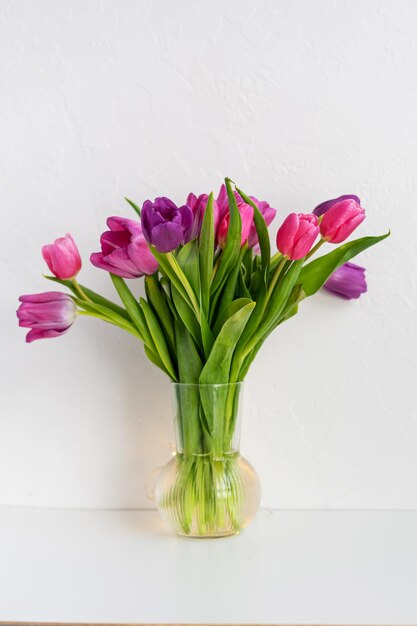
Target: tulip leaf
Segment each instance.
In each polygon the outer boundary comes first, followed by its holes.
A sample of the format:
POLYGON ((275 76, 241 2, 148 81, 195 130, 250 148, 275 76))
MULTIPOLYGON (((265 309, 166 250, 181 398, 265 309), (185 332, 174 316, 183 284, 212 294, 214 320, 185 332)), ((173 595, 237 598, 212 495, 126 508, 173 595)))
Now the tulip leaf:
POLYGON ((75 303, 79 307, 91 315, 118 326, 134 335, 143 341, 144 340, 143 336, 139 331, 129 320, 108 308, 98 304, 84 300, 75 296, 70 296, 75 303))
POLYGON ((207 358, 211 351, 214 342, 214 338, 208 322, 204 313, 204 311, 201 311, 201 334, 203 346, 204 353, 207 358))
POLYGON ((377 237, 365 237, 352 241, 340 246, 333 251, 314 260, 304 266, 300 274, 300 278, 299 282, 308 298, 319 290, 335 270, 361 252, 383 240, 389 236, 390 232, 385 234, 377 237))
POLYGON ((172 352, 175 352, 175 343, 173 319, 163 291, 159 284, 156 274, 145 276, 145 287, 147 296, 149 301, 152 305, 155 312, 161 323, 168 340, 172 352))
MULTIPOLYGON (((128 320, 130 320, 130 316, 124 308, 98 294, 87 287, 80 284, 79 286, 82 290, 85 295, 94 303, 105 307, 124 317, 128 320)), ((76 288, 71 280, 64 280, 53 276, 49 276, 45 275, 44 277, 51 281, 58 283, 68 288, 78 297, 80 295, 76 288)))
POLYGON ((213 269, 214 245, 214 220, 213 193, 210 193, 204 215, 199 240, 199 256, 200 272, 201 294, 201 308, 207 319, 209 315, 210 295, 210 288, 213 269))
POLYGON ((113 274, 109 274, 113 283, 131 319, 150 348, 155 350, 153 343, 152 337, 147 326, 143 313, 138 302, 130 290, 123 278, 113 274))
POLYGON ((177 379, 175 369, 171 358, 165 338, 153 309, 145 299, 141 298, 140 301, 140 306, 143 312, 148 327, 157 351, 157 353, 170 376, 175 382, 177 379))
POLYGON ((210 354, 200 376, 200 384, 205 384, 228 383, 230 367, 234 351, 238 340, 256 304, 252 302, 240 309, 225 322, 215 341, 210 354))
POLYGON ((177 426, 181 431, 181 437, 183 444, 183 451, 186 456, 193 454, 200 449, 202 434, 200 426, 200 403, 198 381, 203 365, 192 337, 180 319, 175 319, 175 332, 177 349, 179 380, 182 383, 186 383, 176 388, 175 393, 178 415, 177 426))
POLYGON ((158 367, 166 374, 170 377, 171 377, 169 373, 165 367, 162 361, 159 356, 152 351, 146 344, 144 344, 144 348, 146 355, 150 361, 158 367))
POLYGON ((132 201, 128 198, 126 196, 125 199, 134 210, 140 218, 141 216, 141 209, 132 201))
POLYGON ((217 297, 221 295, 220 303, 216 306, 217 298, 214 296, 212 304, 212 318, 214 318, 216 308, 219 312, 226 308, 233 300, 235 296, 237 287, 239 274, 241 266, 242 259, 246 251, 246 245, 242 247, 238 260, 225 281, 224 288, 219 290, 217 293, 217 297))
POLYGON ((270 261, 271 249, 268 228, 261 212, 253 200, 237 187, 236 190, 240 196, 241 196, 245 203, 250 205, 254 210, 254 221, 261 252, 262 268, 265 276, 267 276, 270 261))
POLYGON ((232 374, 232 381, 238 380, 242 380, 242 368, 244 372, 244 363, 247 357, 270 330, 279 318, 286 305, 299 276, 303 260, 293 262, 285 274, 275 286, 269 297, 262 304, 262 300, 258 300, 257 305, 259 313, 255 312, 250 324, 239 341, 233 361, 232 374))
POLYGON ((197 299, 192 287, 174 255, 171 253, 159 253, 154 246, 151 246, 151 250, 159 264, 160 271, 164 273, 171 283, 186 301, 188 301, 199 322, 200 311, 197 299))
POLYGON ((213 328, 213 333, 214 337, 217 337, 225 322, 238 311, 242 308, 248 304, 250 304, 253 300, 246 298, 239 298, 227 304, 222 310, 221 308, 219 315, 216 320, 215 324, 213 328))
POLYGON ((179 380, 181 383, 198 384, 200 375, 203 365, 194 342, 191 335, 181 320, 177 319, 175 322, 175 336, 176 340, 178 364, 179 380))
POLYGON ((180 267, 192 288, 194 293, 199 300, 200 290, 200 280, 199 259, 198 240, 194 239, 182 247, 178 253, 176 259, 180 267))
POLYGON ((194 339, 198 346, 202 348, 201 329, 200 325, 197 320, 194 312, 189 304, 188 298, 185 298, 172 284, 171 289, 172 299, 177 313, 184 324, 194 339))
POLYGON ((235 196, 233 192, 230 179, 226 177, 225 182, 227 192, 230 218, 226 241, 225 245, 220 257, 219 265, 215 274, 211 287, 211 293, 213 294, 222 286, 225 279, 237 260, 240 248, 242 224, 241 218, 235 196))

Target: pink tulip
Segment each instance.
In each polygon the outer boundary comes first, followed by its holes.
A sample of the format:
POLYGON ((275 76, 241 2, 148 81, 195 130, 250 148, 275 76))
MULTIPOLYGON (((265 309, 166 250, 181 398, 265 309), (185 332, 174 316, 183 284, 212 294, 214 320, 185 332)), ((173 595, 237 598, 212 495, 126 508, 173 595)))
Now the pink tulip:
POLYGON ((365 218, 365 211, 355 199, 346 199, 332 205, 324 214, 320 226, 320 231, 323 239, 331 243, 339 243, 345 240, 365 218))
MULTIPOLYGON (((190 208, 193 214, 193 225, 188 239, 190 240, 194 239, 200 235, 203 220, 209 196, 206 194, 201 194, 198 198, 195 194, 191 193, 187 196, 186 206, 190 208)), ((216 199, 213 203, 214 232, 217 231, 219 220, 219 210, 216 199)))
MULTIPOLYGON (((258 253, 258 238, 256 229, 253 218, 253 208, 252 211, 252 216, 247 237, 243 241, 244 230, 247 226, 246 222, 243 228, 243 219, 242 215, 244 214, 246 220, 250 213, 247 210, 248 205, 243 200, 236 190, 234 194, 242 219, 242 246, 247 241, 249 248, 254 248, 256 245, 255 253, 258 253)), ((228 217, 229 211, 229 206, 226 186, 223 184, 220 189, 219 194, 216 201, 220 218, 220 222, 223 223, 225 217, 228 217)), ((250 196, 251 200, 255 203, 265 219, 266 225, 269 226, 276 215, 276 210, 270 206, 268 202, 259 200, 252 196, 250 196)), ((228 227, 229 222, 227 218, 226 224, 228 227)), ((223 230, 220 235, 224 236, 223 230)))
POLYGON ((91 254, 90 260, 93 265, 116 275, 126 278, 135 278, 152 274, 158 269, 158 263, 150 250, 143 234, 141 225, 136 221, 116 216, 107 218, 107 224, 110 230, 103 233, 100 239, 102 251, 91 254))
MULTIPOLYGON (((276 213, 276 209, 271 207, 268 202, 264 201, 259 201, 256 197, 250 196, 251 199, 256 205, 262 214, 267 226, 269 226, 275 217, 276 213)), ((248 247, 252 248, 258 245, 258 237, 254 221, 253 221, 251 225, 248 240, 248 247)), ((255 253, 258 252, 256 248, 255 253)))
POLYGON ((319 232, 318 218, 312 214, 301 214, 291 213, 284 221, 277 233, 276 241, 278 250, 287 258, 293 260, 298 260, 306 256, 311 249, 319 232))
POLYGON ((78 249, 71 235, 67 234, 65 237, 59 238, 52 244, 43 246, 42 251, 42 255, 52 273, 59 279, 70 279, 75 277, 81 269, 82 261, 78 249))
POLYGON ((26 334, 26 342, 31 342, 38 339, 45 338, 51 338, 60 336, 68 331, 75 319, 77 311, 76 306, 73 301, 68 295, 58 292, 46 292, 44 293, 20 296, 19 300, 21 304, 16 312, 19 320, 19 326, 32 329, 26 334))
MULTIPOLYGON (((249 235, 252 223, 253 223, 253 215, 254 211, 251 206, 242 202, 243 203, 238 204, 238 208, 241 218, 242 223, 241 230, 241 239, 240 246, 242 247, 248 240, 249 235)), ((220 223, 217 232, 217 240, 220 246, 223 247, 226 241, 229 225, 230 215, 228 211, 220 223)))

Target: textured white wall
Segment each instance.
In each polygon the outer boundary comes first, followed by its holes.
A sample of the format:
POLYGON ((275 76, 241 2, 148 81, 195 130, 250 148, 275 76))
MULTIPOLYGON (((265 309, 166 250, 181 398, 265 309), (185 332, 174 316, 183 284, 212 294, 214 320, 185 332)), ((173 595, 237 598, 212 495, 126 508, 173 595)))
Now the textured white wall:
POLYGON ((166 194, 180 203, 191 189, 198 193, 218 188, 225 174, 280 210, 277 222, 290 210, 309 211, 320 201, 343 193, 358 193, 369 214, 361 234, 393 231, 392 238, 359 258, 368 268, 369 293, 358 301, 344 302, 323 293, 303 305, 301 314, 276 333, 260 354, 248 377, 242 447, 262 477, 264 506, 282 508, 417 508, 416 312, 416 258, 417 4, 412 0, 302 0, 169 1, 115 0, 3 0, 0 5, 1 127, 1 321, 0 504, 82 507, 148 507, 143 484, 151 471, 169 458, 172 435, 168 382, 145 358, 141 347, 120 331, 83 318, 63 339, 26 344, 14 317, 18 294, 46 290, 39 247, 70 230, 86 260, 80 280, 111 296, 112 288, 105 273, 88 266, 108 214, 131 214, 122 196, 139 200, 166 194))

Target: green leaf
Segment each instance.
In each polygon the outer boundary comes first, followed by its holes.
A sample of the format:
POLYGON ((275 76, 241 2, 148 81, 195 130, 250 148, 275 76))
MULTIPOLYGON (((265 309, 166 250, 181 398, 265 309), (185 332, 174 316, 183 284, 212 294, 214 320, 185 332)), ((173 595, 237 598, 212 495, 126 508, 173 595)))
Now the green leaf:
POLYGON ((236 200, 232 188, 230 179, 226 177, 225 182, 227 191, 230 217, 228 231, 225 246, 221 254, 219 265, 211 285, 211 294, 214 294, 221 286, 225 278, 233 267, 238 257, 240 248, 242 223, 236 200))
POLYGON ((340 246, 335 250, 312 261, 303 267, 301 272, 299 281, 307 297, 312 295, 319 290, 335 270, 361 252, 383 240, 389 236, 390 232, 377 237, 365 237, 352 241, 340 246))
POLYGON ((148 299, 161 323, 168 340, 171 350, 175 353, 175 341, 173 320, 171 312, 166 300, 165 293, 160 286, 156 274, 145 276, 145 288, 148 299))
POLYGON ((214 338, 208 322, 205 315, 203 311, 201 313, 201 334, 203 346, 204 353, 207 358, 211 351, 214 342, 214 338))
POLYGON ((280 324, 294 316, 298 311, 298 304, 306 297, 299 284, 294 289, 277 323, 267 331, 244 359, 239 374, 239 380, 243 380, 248 372, 250 366, 264 343, 269 336, 275 329, 280 324))
POLYGON ((145 344, 144 347, 145 353, 149 360, 158 367, 166 374, 169 376, 171 375, 169 373, 164 366, 162 361, 158 355, 156 354, 145 344))
POLYGON ((172 284, 171 289, 172 298, 177 314, 180 318, 198 345, 202 348, 201 327, 195 315, 195 313, 189 304, 188 298, 185 298, 172 284))
POLYGON ((263 316, 256 319, 256 328, 252 335, 246 342, 244 348, 241 353, 238 353, 239 362, 234 362, 233 367, 235 373, 239 370, 239 380, 241 380, 241 375, 240 371, 244 360, 266 333, 268 333, 280 316, 285 307, 299 276, 303 260, 299 260, 292 263, 284 276, 280 278, 274 289, 266 306, 263 316))
POLYGON ((113 283, 131 319, 141 334, 144 340, 152 350, 153 346, 153 341, 148 329, 141 309, 138 302, 130 290, 123 278, 110 273, 110 276, 113 283))
POLYGON ((268 228, 261 212, 253 200, 237 187, 236 189, 237 193, 241 196, 245 203, 249 204, 254 210, 254 222, 258 237, 261 253, 262 266, 265 277, 267 274, 270 261, 271 252, 268 228))
POLYGON ((201 308, 207 320, 209 316, 210 292, 210 288, 213 269, 214 245, 214 222, 213 199, 213 193, 210 193, 204 215, 201 230, 199 241, 199 257, 200 273, 201 295, 201 308))
POLYGON ((251 302, 239 310, 226 321, 215 341, 212 350, 202 371, 200 378, 200 384, 228 383, 230 367, 236 344, 256 304, 251 302))
MULTIPOLYGON (((238 281, 239 274, 241 267, 242 259, 246 251, 246 244, 240 251, 240 255, 234 267, 231 271, 225 282, 224 287, 218 290, 217 294, 221 296, 220 302, 216 308, 219 312, 226 308, 231 303, 235 297, 238 281)), ((212 303, 212 322, 215 315, 215 310, 216 296, 214 296, 212 303)), ((241 295, 247 296, 247 292, 246 294, 240 294, 241 295)))
POLYGON ((213 336, 217 337, 225 322, 238 311, 242 308, 248 304, 250 304, 253 300, 246 298, 239 298, 229 303, 226 307, 221 310, 219 315, 215 323, 213 330, 213 336))
POLYGON ((152 308, 145 299, 141 298, 140 301, 140 305, 146 320, 147 324, 158 354, 164 366, 172 379, 176 382, 177 378, 174 365, 171 358, 166 341, 156 316, 152 308))
POLYGON ((163 272, 170 281, 173 287, 175 287, 182 297, 189 303, 192 310, 194 311, 199 322, 200 308, 194 291, 187 278, 174 255, 171 252, 166 254, 158 252, 154 246, 151 246, 151 250, 158 262, 160 271, 163 272))
POLYGON ((191 335, 181 320, 175 320, 175 334, 177 351, 179 378, 180 383, 198 384, 200 375, 203 365, 191 335))
POLYGON ((185 245, 180 249, 176 258, 177 262, 184 274, 198 300, 200 299, 200 280, 199 259, 198 240, 194 239, 185 245))
POLYGON ((71 296, 72 300, 77 304, 77 306, 84 310, 91 315, 118 326, 134 335, 143 341, 143 336, 129 320, 108 308, 98 304, 84 300, 76 296, 71 296))
POLYGON ((137 214, 140 218, 141 216, 141 209, 132 201, 128 198, 126 196, 125 199, 134 210, 137 214))
MULTIPOLYGON (((87 297, 94 303, 105 307, 124 317, 128 320, 130 320, 130 316, 124 308, 98 294, 87 287, 83 285, 79 285, 87 297)), ((66 287, 72 291, 79 298, 79 293, 72 282, 69 280, 63 280, 53 276, 49 276, 45 275, 48 280, 58 283, 66 287)))

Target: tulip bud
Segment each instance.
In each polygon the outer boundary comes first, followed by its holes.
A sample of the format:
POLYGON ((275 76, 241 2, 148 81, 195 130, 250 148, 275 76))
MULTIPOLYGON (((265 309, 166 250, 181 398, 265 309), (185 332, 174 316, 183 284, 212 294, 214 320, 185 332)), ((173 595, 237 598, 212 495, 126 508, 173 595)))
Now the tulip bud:
POLYGON ((337 198, 331 199, 323 202, 314 208, 313 213, 319 217, 325 213, 335 204, 341 201, 346 200, 353 200, 359 204, 361 203, 359 197, 353 194, 346 195, 342 195, 337 198))
MULTIPOLYGON (((267 201, 261 201, 254 197, 250 195, 250 199, 255 203, 262 215, 264 219, 267 226, 269 226, 275 217, 276 213, 276 209, 272 208, 267 201)), ((257 253, 259 248, 258 243, 258 236, 255 225, 254 220, 252 222, 248 239, 248 247, 253 249, 256 245, 255 253, 257 253)))
POLYGON ((73 301, 68 295, 58 292, 46 292, 44 293, 20 296, 19 300, 21 304, 16 312, 19 320, 19 326, 32 329, 26 334, 26 342, 30 343, 35 340, 43 338, 51 338, 60 336, 69 330, 76 317, 77 309, 73 301))
POLYGON ((144 237, 140 223, 130 219, 115 216, 107 218, 107 224, 110 230, 103 233, 100 239, 102 252, 92 253, 89 259, 93 265, 116 275, 126 278, 136 278, 148 274, 152 274, 158 269, 158 264, 150 249, 144 237))
POLYGON ((193 214, 190 208, 185 205, 179 208, 169 199, 165 197, 158 197, 154 201, 146 200, 143 206, 141 214, 141 220, 143 233, 148 243, 154 245, 158 252, 166 253, 171 251, 190 240, 190 235, 193 223, 193 214))
POLYGON ((277 233, 276 243, 279 251, 287 258, 293 260, 298 260, 306 256, 311 249, 319 232, 318 219, 314 214, 301 214, 291 213, 284 221, 277 233))
MULTIPOLYGON (((241 217, 241 240, 240 245, 241 247, 247 242, 253 220, 253 213, 254 215, 253 207, 245 203, 242 202, 237 206, 241 217)), ((230 214, 228 211, 220 223, 217 232, 217 241, 222 248, 225 244, 229 227, 230 218, 230 214)))
POLYGON ((324 284, 324 288, 341 297, 347 299, 352 299, 359 298, 361 294, 367 292, 367 284, 365 278, 365 268, 362 267, 350 262, 347 262, 338 268, 324 284))
POLYGON ((365 211, 355 199, 347 199, 334 203, 324 214, 320 226, 320 231, 324 240, 333 243, 339 243, 344 241, 356 228, 365 218, 365 211))
MULTIPOLYGON (((193 212, 193 224, 188 239, 191 240, 197 237, 199 237, 209 197, 207 194, 201 194, 198 198, 195 194, 191 193, 187 196, 186 206, 193 212)), ((213 202, 213 210, 214 232, 218 231, 217 230, 219 219, 219 211, 216 199, 213 202)))
POLYGON ((49 245, 43 246, 42 251, 42 255, 52 273, 58 278, 63 280, 74 278, 80 270, 82 264, 80 255, 77 247, 71 235, 68 234, 64 237, 56 239, 54 243, 49 245))
MULTIPOLYGON (((220 218, 220 222, 223 222, 224 218, 228 216, 229 212, 229 206, 226 186, 223 184, 220 189, 216 202, 220 218)), ((259 200, 251 195, 250 198, 256 205, 262 214, 267 226, 270 225, 276 214, 276 210, 270 206, 268 202, 259 200)), ((255 248, 255 254, 259 252, 258 237, 252 213, 252 218, 247 239, 248 247, 251 248, 255 248)), ((239 210, 240 210, 241 205, 247 206, 237 191, 235 191, 234 194, 239 210)), ((228 228, 228 220, 226 220, 226 224, 222 226, 222 231, 220 234, 222 240, 224 243, 224 229, 226 225, 228 228)), ((244 232, 243 233, 246 223, 242 228, 242 240, 244 232)), ((246 237, 245 240, 240 242, 242 246, 246 241, 246 237)))

